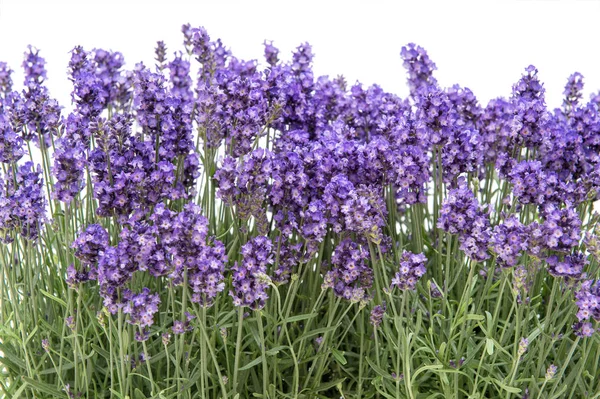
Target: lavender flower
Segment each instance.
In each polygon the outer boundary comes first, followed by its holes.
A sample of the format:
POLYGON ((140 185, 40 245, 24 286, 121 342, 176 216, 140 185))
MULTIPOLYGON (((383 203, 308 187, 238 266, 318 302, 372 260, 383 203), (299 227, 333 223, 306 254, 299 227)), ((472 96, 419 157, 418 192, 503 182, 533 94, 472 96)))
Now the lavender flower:
POLYGON ((495 164, 498 156, 502 154, 512 153, 512 123, 514 112, 514 108, 512 103, 501 98, 491 100, 482 112, 477 122, 477 126, 482 136, 482 144, 485 163, 490 163, 495 164))
POLYGON ((406 251, 404 251, 400 260, 400 266, 398 271, 392 281, 391 285, 403 290, 415 290, 417 281, 426 273, 426 265, 427 259, 423 253, 416 254, 406 251))
POLYGON ((436 65, 429 58, 426 51, 413 43, 409 43, 406 47, 402 47, 401 56, 403 60, 403 64, 406 69, 409 76, 408 81, 409 87, 412 95, 415 97, 422 93, 426 89, 433 86, 437 86, 437 82, 433 75, 433 71, 437 69, 436 65))
POLYGON ((107 232, 100 224, 91 224, 86 229, 79 233, 77 237, 74 241, 71 246, 75 251, 75 256, 83 263, 88 265, 97 263, 98 259, 101 254, 109 245, 109 237, 107 232))
POLYGON ((525 69, 525 72, 522 77, 513 87, 513 95, 512 99, 515 109, 515 113, 512 127, 517 145, 524 145, 530 148, 536 147, 542 142, 546 125, 549 119, 546 109, 544 97, 544 89, 537 76, 537 69, 531 65, 525 69))
POLYGON ((477 131, 468 129, 451 134, 447 142, 442 148, 442 169, 443 181, 446 183, 453 183, 457 177, 461 174, 475 171, 483 162, 483 154, 480 149, 481 144, 481 137, 477 131))
POLYGON ((0 162, 9 164, 16 162, 21 159, 25 152, 23 147, 24 143, 21 137, 15 133, 10 122, 9 116, 5 112, 0 105, 0 162))
POLYGON ((545 379, 548 381, 552 379, 555 375, 558 367, 553 364, 551 364, 547 369, 545 376, 545 379))
POLYGON ((24 128, 21 133, 24 140, 28 141, 33 140, 36 144, 40 145, 39 140, 40 136, 44 141, 44 144, 47 148, 50 144, 50 139, 48 135, 57 131, 60 120, 60 109, 57 101, 49 97, 48 90, 43 84, 46 78, 45 60, 39 56, 39 51, 30 46, 25 54, 25 58, 22 64, 25 72, 25 79, 24 84, 26 88, 23 92, 23 96, 15 99, 16 103, 13 106, 22 116, 24 128))
POLYGON ((494 227, 490 244, 491 249, 496 253, 498 264, 502 267, 514 267, 517 263, 523 251, 526 251, 528 247, 529 235, 528 229, 518 220, 516 216, 511 215, 500 224, 494 227))
POLYGON ((268 285, 265 278, 268 266, 273 263, 273 245, 269 238, 264 236, 259 236, 252 239, 242 247, 241 252, 243 259, 240 263, 236 262, 232 268, 232 283, 233 289, 228 293, 233 299, 234 306, 247 306, 254 310, 258 310, 263 308, 268 297, 267 291, 268 285))
POLYGON ((3 104, 4 100, 12 90, 12 81, 11 76, 13 71, 10 68, 6 62, 0 62, 0 109, 2 109, 3 104))
POLYGON ((175 97, 178 97, 188 101, 192 99, 192 94, 191 90, 192 80, 189 74, 190 70, 190 63, 182 59, 182 54, 175 54, 175 58, 168 65, 170 77, 171 91, 175 97))
POLYGON ((547 175, 542 169, 541 161, 522 161, 514 166, 510 172, 509 179, 513 186, 513 193, 518 200, 523 204, 531 204, 542 205, 551 200, 555 193, 557 182, 555 177, 547 175))
MULTIPOLYGON (((177 335, 184 334, 185 332, 193 330, 193 328, 189 323, 196 317, 185 311, 186 318, 183 321, 179 320, 174 320, 173 324, 172 329, 173 334, 177 335)), ((163 333, 163 343, 164 345, 168 344, 168 340, 171 338, 169 333, 166 339, 163 333)))
POLYGON ((123 312, 129 315, 127 322, 131 324, 139 326, 143 331, 136 336, 137 341, 144 341, 149 337, 146 329, 154 324, 154 314, 158 312, 158 305, 161 303, 158 294, 151 294, 149 289, 144 287, 140 293, 136 294, 129 290, 124 290, 123 295, 125 305, 123 308, 123 312))
POLYGON ((278 57, 279 51, 276 47, 273 46, 273 41, 268 41, 270 42, 265 41, 264 44, 264 54, 266 62, 271 66, 275 66, 279 61, 278 57))
POLYGON ((385 221, 387 216, 387 210, 381 190, 376 187, 370 186, 361 186, 350 192, 347 199, 341 207, 341 212, 344 216, 344 224, 347 231, 353 231, 366 236, 375 243, 378 244, 383 240, 383 234, 382 230, 385 225, 385 221))
POLYGON ((588 322, 576 322, 578 323, 574 323, 572 327, 574 331, 575 335, 576 335, 580 337, 591 337, 596 330, 593 327, 592 323, 588 322))
MULTIPOLYGON (((8 171, 6 187, 1 187, 0 198, 0 229, 5 230, 9 230, 18 229, 23 237, 30 240, 37 239, 43 227, 43 223, 45 220, 45 211, 46 201, 44 197, 44 193, 42 175, 42 170, 39 164, 35 170, 33 162, 26 162, 15 169, 11 168, 8 171)), ((7 234, 3 239, 7 242, 11 240, 7 234)))
POLYGON ((70 203, 73 199, 77 197, 85 185, 83 178, 84 169, 87 163, 84 146, 77 144, 65 137, 58 142, 57 147, 53 155, 54 159, 53 173, 56 178, 53 196, 61 202, 70 203))
POLYGON ((279 236, 277 239, 276 264, 277 268, 273 272, 273 281, 278 284, 284 284, 288 282, 295 269, 300 262, 301 256, 302 244, 300 243, 293 244, 285 240, 283 236, 279 236))
POLYGON ((376 328, 380 325, 382 321, 386 311, 386 303, 384 302, 380 305, 378 305, 374 306, 370 314, 370 323, 376 328))
POLYGON ((570 208, 559 209, 552 204, 548 204, 543 208, 542 213, 544 220, 543 224, 539 228, 539 233, 534 232, 534 236, 539 236, 542 245, 549 249, 557 251, 568 252, 572 248, 577 245, 581 237, 581 221, 575 211, 570 208))
POLYGON ((584 280, 575 293, 576 302, 578 309, 577 318, 579 322, 584 322, 592 318, 600 321, 600 281, 584 280))
POLYGON ((570 255, 566 255, 562 261, 555 255, 551 256, 546 259, 549 273, 555 277, 564 277, 568 279, 580 279, 582 276, 584 266, 588 263, 586 257, 581 253, 577 253, 570 255))
POLYGON ((172 254, 173 269, 168 276, 181 283, 186 268, 188 275, 188 283, 193 293, 191 298, 192 302, 199 303, 203 306, 211 306, 217 294, 224 289, 223 275, 227 258, 224 245, 220 241, 208 236, 208 220, 202 216, 200 207, 192 203, 188 203, 183 210, 175 215, 167 210, 162 203, 157 205, 151 219, 158 230, 155 234, 165 244, 167 254, 172 254))
POLYGON ((583 80, 583 76, 580 72, 576 72, 569 76, 569 77, 563 93, 565 96, 563 103, 563 108, 566 113, 570 113, 573 109, 577 107, 579 102, 583 97, 582 93, 584 85, 583 80))
POLYGON ((332 288, 336 296, 355 302, 366 301, 370 299, 369 289, 370 291, 373 281, 373 272, 366 262, 368 255, 367 251, 361 246, 347 238, 337 246, 331 258, 332 269, 325 274, 323 285, 324 288, 332 288))
POLYGON ((517 354, 518 358, 520 358, 524 355, 528 348, 529 344, 529 342, 527 338, 521 338, 520 342, 519 343, 517 354))
POLYGON ((488 244, 490 240, 490 223, 488 217, 469 188, 464 180, 459 179, 457 188, 450 190, 448 196, 443 202, 438 221, 438 227, 451 234, 457 234, 460 242, 460 249, 464 251, 466 255, 477 261, 482 261, 490 257, 487 251, 488 244))

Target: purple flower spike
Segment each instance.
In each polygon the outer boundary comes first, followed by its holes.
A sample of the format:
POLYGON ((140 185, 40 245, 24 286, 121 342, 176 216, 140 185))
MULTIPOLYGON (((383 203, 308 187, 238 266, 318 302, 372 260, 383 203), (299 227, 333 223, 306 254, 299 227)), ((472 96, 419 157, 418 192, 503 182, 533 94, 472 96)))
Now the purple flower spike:
POLYGON ((490 246, 497 256, 496 260, 501 267, 512 267, 516 265, 522 253, 528 249, 529 235, 528 229, 518 220, 516 216, 511 215, 500 224, 494 227, 491 239, 490 246))
POLYGON ((273 245, 269 238, 264 236, 259 236, 252 239, 242 247, 241 252, 243 259, 240 263, 236 262, 232 269, 232 281, 233 289, 228 293, 233 299, 234 306, 247 306, 254 310, 258 310, 263 308, 268 297, 267 291, 269 278, 266 274, 268 266, 273 263, 273 245))
POLYGON ((464 251, 467 256, 477 261, 482 261, 488 259, 489 255, 487 249, 490 239, 491 230, 488 215, 479 204, 473 193, 463 179, 458 179, 458 188, 450 190, 448 196, 443 202, 438 221, 438 227, 447 232, 458 235, 460 245, 460 249, 464 251))
POLYGON ((373 281, 373 271, 367 264, 368 253, 363 247, 347 238, 337 246, 331 260, 332 265, 332 269, 325 274, 323 285, 324 288, 332 288, 336 296, 355 302, 368 301, 370 298, 369 290, 371 289, 373 281))
POLYGON ((427 259, 423 253, 416 254, 406 251, 405 250, 401 257, 399 270, 392 280, 392 287, 396 287, 402 290, 415 290, 417 281, 426 273, 426 265, 427 259))

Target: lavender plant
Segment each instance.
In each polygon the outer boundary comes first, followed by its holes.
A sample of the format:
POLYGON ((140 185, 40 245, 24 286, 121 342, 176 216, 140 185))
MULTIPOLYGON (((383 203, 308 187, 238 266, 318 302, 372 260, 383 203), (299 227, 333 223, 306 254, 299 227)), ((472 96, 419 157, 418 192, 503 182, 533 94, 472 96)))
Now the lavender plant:
POLYGON ((170 53, 164 42, 157 42, 154 67, 138 64, 129 71, 120 52, 74 47, 66 72, 73 85, 71 109, 61 108, 47 90, 44 54, 30 46, 25 54, 23 88, 16 89, 9 66, 0 61, 0 397, 29 398, 408 398, 600 398, 600 227, 593 206, 600 193, 600 116, 598 95, 584 101, 582 74, 569 76, 561 108, 548 110, 536 67, 527 66, 507 97, 480 104, 472 90, 456 85, 444 89, 435 77, 436 66, 423 48, 410 43, 400 53, 408 77, 409 97, 404 99, 377 86, 349 85, 343 77, 314 77, 312 46, 303 43, 286 59, 271 42, 265 42, 264 62, 242 60, 202 28, 183 25, 183 46, 170 53))

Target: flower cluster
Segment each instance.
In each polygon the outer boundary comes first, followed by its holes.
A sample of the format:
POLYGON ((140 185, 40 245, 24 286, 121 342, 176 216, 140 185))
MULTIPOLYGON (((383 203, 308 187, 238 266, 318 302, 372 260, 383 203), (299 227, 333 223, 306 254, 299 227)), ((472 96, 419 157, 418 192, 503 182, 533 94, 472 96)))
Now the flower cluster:
POLYGON ((423 253, 417 254, 405 251, 400 260, 400 266, 395 276, 392 280, 392 287, 396 287, 402 290, 415 290, 417 281, 426 273, 426 265, 427 259, 423 253))
POLYGON ((487 215, 464 180, 459 180, 457 188, 450 190, 448 196, 443 202, 438 221, 438 227, 451 234, 457 234, 460 242, 460 247, 465 253, 469 257, 477 261, 482 261, 489 258, 487 251, 491 233, 490 223, 487 215))
POLYGON ((561 261, 558 256, 554 255, 547 258, 546 261, 548 265, 548 270, 550 274, 556 277, 562 277, 576 280, 581 278, 583 273, 583 269, 587 262, 586 256, 581 253, 577 253, 570 255, 565 255, 561 261))
POLYGON ((69 276, 67 281, 72 287, 77 284, 97 277, 97 273, 96 266, 99 258, 109 245, 109 239, 107 231, 100 224, 91 224, 85 230, 81 231, 71 245, 74 250, 74 254, 80 261, 83 266, 81 270, 77 271, 72 264, 68 271, 69 276))
POLYGON ((518 263, 519 259, 523 252, 528 250, 529 246, 529 229, 520 222, 516 216, 512 215, 504 219, 502 223, 494 227, 490 242, 490 247, 497 256, 496 260, 501 267, 513 267, 518 263))
POLYGON ((22 138, 16 134, 11 125, 9 118, 3 111, 0 106, 0 162, 8 164, 19 161, 25 153, 23 146, 24 144, 22 138))
POLYGON ((6 242, 12 241, 10 230, 16 230, 24 237, 30 240, 34 240, 38 238, 45 220, 45 214, 46 200, 44 196, 44 191, 41 166, 34 167, 33 162, 27 162, 17 167, 9 169, 4 184, 0 180, 0 229, 3 233, 1 238, 6 242))
POLYGON ((534 229, 533 237, 537 238, 541 238, 542 245, 547 248, 556 251, 569 252, 573 247, 577 246, 581 237, 581 221, 575 210, 571 208, 566 208, 560 209, 553 205, 549 204, 543 208, 542 215, 544 221, 538 228, 534 229))
POLYGON ((243 259, 240 263, 236 263, 232 268, 232 290, 228 293, 233 299, 234 306, 247 306, 254 310, 258 310, 263 308, 268 297, 267 291, 268 285, 268 276, 266 275, 268 266, 273 263, 273 245, 270 239, 264 236, 257 236, 241 247, 241 252, 243 259))
POLYGON ((577 316, 578 321, 574 327, 579 336, 592 336, 594 329, 590 321, 590 318, 600 322, 600 281, 585 280, 575 294, 576 302, 579 309, 577 316))
POLYGON ((370 298, 369 292, 372 286, 373 280, 373 272, 366 262, 368 255, 367 251, 363 247, 349 239, 345 239, 336 247, 331 259, 331 270, 326 273, 323 284, 323 288, 332 288, 336 296, 355 302, 365 301, 370 298))
POLYGON ((123 309, 123 313, 129 315, 127 322, 140 327, 141 332, 136 332, 136 339, 139 341, 145 341, 148 337, 148 327, 152 326, 154 322, 154 314, 158 312, 158 306, 160 303, 160 299, 158 294, 151 294, 149 288, 143 288, 141 292, 137 294, 127 289, 123 293, 123 299, 125 303, 123 309))
POLYGON ((370 314, 370 322, 374 327, 378 327, 381 323, 385 314, 386 310, 386 305, 385 301, 382 305, 378 305, 374 306, 370 314))

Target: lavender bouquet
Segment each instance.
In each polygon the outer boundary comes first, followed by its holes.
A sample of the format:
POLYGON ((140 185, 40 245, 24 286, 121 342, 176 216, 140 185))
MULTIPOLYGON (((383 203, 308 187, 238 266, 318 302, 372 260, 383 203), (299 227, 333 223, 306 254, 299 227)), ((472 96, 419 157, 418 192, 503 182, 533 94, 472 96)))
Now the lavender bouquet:
POLYGON ((511 98, 497 98, 484 107, 467 87, 441 88, 434 76, 435 66, 423 48, 409 43, 401 52, 411 94, 406 100, 375 86, 349 85, 342 77, 313 76, 311 45, 301 44, 285 62, 271 42, 265 42, 264 62, 240 60, 202 28, 183 27, 183 47, 173 53, 158 41, 155 66, 138 65, 128 71, 120 52, 75 47, 67 69, 72 86, 72 111, 65 111, 47 90, 44 58, 31 46, 24 55, 24 89, 14 90, 9 66, 0 62, 0 396, 19 398, 411 398, 600 398, 600 328, 599 217, 592 209, 600 191, 600 94, 583 101, 583 77, 576 72, 567 80, 562 108, 548 111, 537 69, 529 65, 513 86, 511 98))

